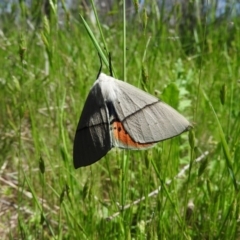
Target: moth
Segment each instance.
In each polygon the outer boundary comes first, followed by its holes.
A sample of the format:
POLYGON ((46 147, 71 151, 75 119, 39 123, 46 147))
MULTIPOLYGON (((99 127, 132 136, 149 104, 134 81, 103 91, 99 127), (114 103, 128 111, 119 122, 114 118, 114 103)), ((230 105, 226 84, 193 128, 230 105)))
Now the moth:
POLYGON ((73 153, 74 167, 77 168, 90 165, 104 157, 113 147, 136 150, 140 150, 153 147, 156 143, 176 136, 190 129, 191 125, 187 119, 170 106, 153 96, 125 82, 116 79, 103 73, 99 73, 98 77, 89 93, 80 118, 75 135, 73 153))

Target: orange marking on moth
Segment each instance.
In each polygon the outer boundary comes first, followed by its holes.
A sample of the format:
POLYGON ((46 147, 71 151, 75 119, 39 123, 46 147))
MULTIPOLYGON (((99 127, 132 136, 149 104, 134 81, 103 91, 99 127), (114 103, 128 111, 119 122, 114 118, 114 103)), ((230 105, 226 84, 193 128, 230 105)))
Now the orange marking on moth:
POLYGON ((121 122, 117 121, 114 121, 112 126, 113 128, 113 135, 116 140, 120 142, 127 147, 131 148, 137 148, 139 149, 144 148, 148 148, 153 145, 155 144, 153 143, 138 143, 133 140, 129 134, 125 131, 124 127, 121 122))

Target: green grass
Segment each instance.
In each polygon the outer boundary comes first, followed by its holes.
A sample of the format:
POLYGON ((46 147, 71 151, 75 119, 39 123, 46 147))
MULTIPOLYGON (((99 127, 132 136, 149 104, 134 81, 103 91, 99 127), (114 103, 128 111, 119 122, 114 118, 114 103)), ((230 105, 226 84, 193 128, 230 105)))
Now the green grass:
POLYGON ((52 12, 51 21, 43 17, 41 25, 29 30, 24 13, 19 21, 20 27, 5 21, 4 36, 0 40, 0 62, 1 66, 0 85, 0 130, 1 134, 0 149, 0 196, 0 229, 1 239, 240 239, 239 193, 240 149, 240 101, 239 68, 240 64, 239 51, 240 42, 239 19, 224 20, 220 23, 206 25, 204 21, 196 25, 192 32, 185 35, 179 30, 178 24, 171 29, 162 19, 158 19, 155 11, 146 19, 140 13, 124 23, 121 10, 117 9, 112 24, 91 24, 90 20, 80 12, 82 18, 72 16, 68 22, 68 11, 61 27, 57 25, 57 15, 52 12), (73 140, 80 114, 89 91, 96 78, 100 64, 98 56, 98 51, 105 58, 103 72, 109 74, 107 56, 111 52, 115 78, 124 80, 157 96, 180 111, 194 126, 191 136, 185 133, 178 137, 159 143, 152 149, 145 151, 126 151, 114 149, 98 162, 86 168, 74 169, 72 157, 73 140), (126 30, 126 36, 122 33, 126 30))

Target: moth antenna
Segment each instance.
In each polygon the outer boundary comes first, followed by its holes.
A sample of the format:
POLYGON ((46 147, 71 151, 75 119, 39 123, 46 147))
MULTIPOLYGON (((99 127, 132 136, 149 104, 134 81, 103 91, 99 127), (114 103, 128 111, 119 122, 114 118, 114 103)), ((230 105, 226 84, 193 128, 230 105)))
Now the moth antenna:
POLYGON ((99 71, 97 77, 98 80, 100 74, 102 70, 102 59, 100 54, 98 51, 98 54, 100 62, 100 66, 99 71))
POLYGON ((112 65, 111 54, 109 51, 109 68, 110 76, 112 76, 113 78, 112 65))

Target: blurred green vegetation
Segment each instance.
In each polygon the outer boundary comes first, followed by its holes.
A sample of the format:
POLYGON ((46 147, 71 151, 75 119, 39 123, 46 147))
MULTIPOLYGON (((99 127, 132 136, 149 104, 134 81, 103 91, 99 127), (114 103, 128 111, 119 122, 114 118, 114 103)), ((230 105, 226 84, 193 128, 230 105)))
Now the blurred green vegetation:
MULTIPOLYGON (((45 10, 41 1, 29 8, 20 0, 11 13, 21 9, 18 21, 10 13, 1 15, 0 58, 1 71, 0 78, 0 130, 1 134, 0 149, 0 173, 1 187, 0 212, 1 216, 0 233, 3 239, 236 239, 240 237, 239 219, 240 119, 239 69, 240 63, 239 51, 240 43, 239 18, 225 19, 208 24, 205 18, 184 25, 183 16, 180 10, 175 26, 171 24, 157 11, 153 3, 151 14, 146 11, 137 12, 126 22, 126 38, 123 33, 122 5, 118 4, 110 14, 112 18, 106 22, 100 17, 100 24, 103 34, 102 38, 99 26, 91 22, 86 10, 82 7, 76 10, 78 15, 74 15, 62 6, 61 22, 55 0, 45 10), (80 15, 84 18, 106 57, 108 53, 104 47, 104 41, 112 56, 112 62, 116 78, 123 79, 126 70, 126 81, 157 96, 180 111, 194 126, 194 133, 189 144, 187 132, 176 138, 159 143, 152 149, 145 151, 126 151, 114 149, 98 162, 88 167, 74 170, 72 160, 72 149, 75 132, 81 111, 88 93, 96 78, 100 64, 97 51, 81 19, 80 15), (122 206, 129 204, 142 197, 146 197, 141 201, 122 211, 122 206), (147 195, 160 187, 159 192, 152 197, 147 195), (184 168, 188 169, 180 177, 174 178, 184 168), (126 50, 126 65, 122 58, 126 50)), ((104 65, 103 72, 108 73, 108 66, 104 65)))

